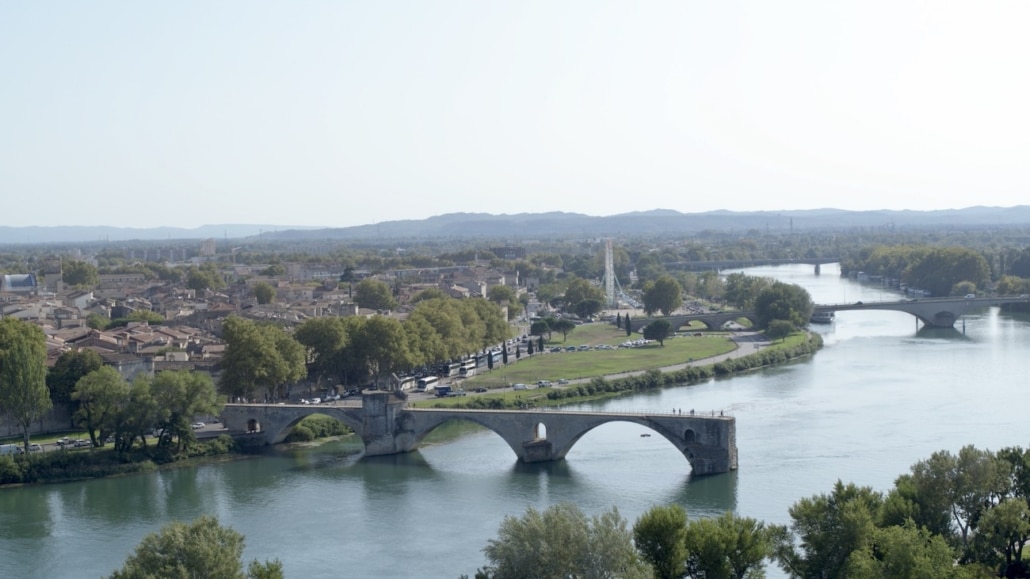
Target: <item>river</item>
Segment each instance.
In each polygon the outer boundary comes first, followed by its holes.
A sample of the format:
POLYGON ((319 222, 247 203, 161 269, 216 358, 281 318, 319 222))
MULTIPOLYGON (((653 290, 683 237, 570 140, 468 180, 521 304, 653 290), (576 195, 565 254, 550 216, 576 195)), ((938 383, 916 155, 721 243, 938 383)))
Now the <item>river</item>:
MULTIPOLYGON (((812 327, 825 338, 825 348, 811 359, 737 377, 582 406, 610 410, 724 410, 737 416, 738 472, 691 479, 688 462, 661 436, 640 437, 643 427, 625 423, 605 425, 586 435, 561 463, 521 465, 498 435, 480 431, 406 455, 355 460, 353 443, 335 443, 312 449, 275 452, 266 457, 107 480, 0 490, 0 577, 78 578, 103 576, 118 568, 142 537, 169 522, 211 514, 246 535, 245 559, 280 558, 288 577, 457 577, 486 563, 481 550, 506 515, 521 515, 528 505, 538 508, 570 500, 592 514, 615 504, 630 522, 654 504, 680 503, 692 517, 713 515, 728 510, 774 523, 788 523, 788 507, 802 497, 828 491, 838 478, 884 490, 913 463, 940 449, 957 450, 967 443, 990 449, 1030 443, 1024 383, 1030 348, 1030 320, 987 309, 962 318, 955 332, 918 333, 913 316, 895 312, 841 312, 833 325, 812 327)), ((807 287, 817 304, 894 299, 897 295, 840 278, 836 266, 824 266, 822 275, 816 276, 811 265, 746 269, 807 287)))

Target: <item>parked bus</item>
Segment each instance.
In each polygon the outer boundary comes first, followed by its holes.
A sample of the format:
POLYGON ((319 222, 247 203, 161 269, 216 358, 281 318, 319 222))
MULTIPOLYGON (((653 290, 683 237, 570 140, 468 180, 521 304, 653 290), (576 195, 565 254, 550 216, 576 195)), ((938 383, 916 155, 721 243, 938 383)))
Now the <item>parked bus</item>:
POLYGON ((455 363, 450 363, 447 368, 446 377, 455 377, 459 376, 462 367, 462 363, 459 362, 455 363))
POLYGON ((459 372, 461 377, 469 378, 475 376, 476 372, 477 363, 475 358, 465 361, 462 365, 459 372))
POLYGON ((434 376, 430 376, 418 380, 417 389, 420 392, 431 392, 435 389, 435 385, 439 383, 439 378, 434 376))

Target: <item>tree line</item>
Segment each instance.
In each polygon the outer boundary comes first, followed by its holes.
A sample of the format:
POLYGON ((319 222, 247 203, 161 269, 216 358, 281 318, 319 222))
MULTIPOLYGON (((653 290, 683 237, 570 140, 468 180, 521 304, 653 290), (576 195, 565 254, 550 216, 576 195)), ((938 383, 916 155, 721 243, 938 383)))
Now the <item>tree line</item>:
POLYGON ((945 578, 1030 577, 1030 562, 1022 557, 1030 532, 1030 449, 1012 447, 993 452, 966 446, 957 453, 942 451, 912 465, 910 473, 899 476, 887 494, 838 480, 831 491, 799 500, 789 510, 790 524, 772 525, 728 512, 717 518, 690 520, 680 505, 654 506, 630 527, 614 508, 589 518, 573 505, 559 504, 540 512, 530 507, 521 517, 507 516, 483 550, 489 563, 475 574, 476 579, 595 577, 676 579, 763 578, 765 563, 776 563, 791 577, 802 579, 853 578, 945 578))

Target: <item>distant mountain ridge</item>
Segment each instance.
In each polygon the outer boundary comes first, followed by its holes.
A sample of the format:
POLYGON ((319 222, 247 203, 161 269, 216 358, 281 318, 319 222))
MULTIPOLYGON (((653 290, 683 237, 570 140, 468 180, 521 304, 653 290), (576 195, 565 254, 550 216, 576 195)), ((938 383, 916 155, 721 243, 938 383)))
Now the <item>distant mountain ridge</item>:
POLYGON ((667 209, 656 209, 609 216, 596 216, 567 212, 503 214, 475 213, 449 213, 418 220, 401 220, 341 228, 238 224, 207 225, 195 228, 136 228, 95 226, 72 226, 0 227, 0 244, 85 243, 104 241, 148 241, 216 238, 244 239, 259 236, 271 240, 357 240, 435 238, 515 238, 586 237, 617 235, 695 234, 703 231, 740 232, 755 230, 775 232, 855 229, 860 228, 1003 227, 1030 226, 1030 206, 1000 207, 978 206, 960 209, 923 211, 905 210, 853 211, 829 208, 802 210, 744 212, 721 210, 698 213, 684 213, 667 209))
POLYGON ((689 214, 660 209, 600 217, 564 212, 506 214, 466 213, 445 214, 421 220, 405 220, 342 228, 313 229, 302 231, 281 231, 268 235, 269 238, 296 240, 308 239, 339 240, 433 238, 506 238, 583 237, 623 235, 695 234, 703 231, 740 232, 755 230, 776 232, 854 229, 859 228, 902 228, 1012 226, 1030 225, 1030 206, 1011 207, 974 207, 952 210, 916 211, 909 210, 851 211, 828 208, 807 210, 740 212, 723 210, 689 214))

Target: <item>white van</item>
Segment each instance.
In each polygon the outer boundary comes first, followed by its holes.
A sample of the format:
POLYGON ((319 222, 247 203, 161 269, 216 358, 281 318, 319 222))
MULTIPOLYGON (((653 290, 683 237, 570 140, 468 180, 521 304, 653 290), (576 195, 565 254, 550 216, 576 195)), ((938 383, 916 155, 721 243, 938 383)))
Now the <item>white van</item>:
POLYGON ((14 444, 4 444, 0 446, 0 455, 9 455, 22 454, 23 450, 22 446, 14 444))

